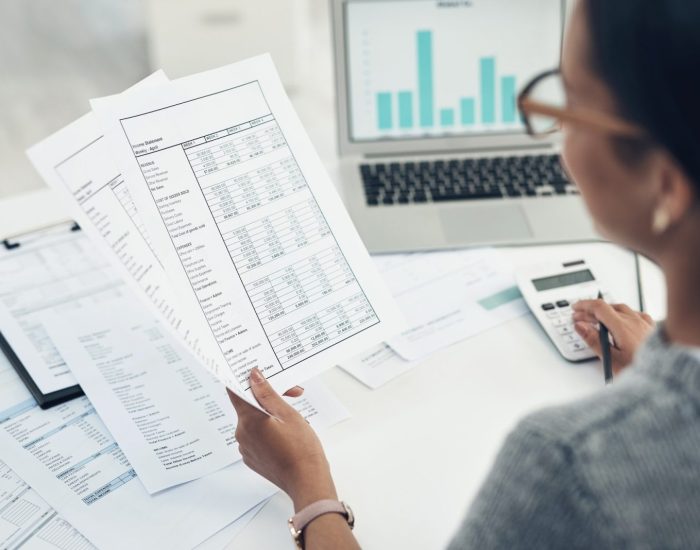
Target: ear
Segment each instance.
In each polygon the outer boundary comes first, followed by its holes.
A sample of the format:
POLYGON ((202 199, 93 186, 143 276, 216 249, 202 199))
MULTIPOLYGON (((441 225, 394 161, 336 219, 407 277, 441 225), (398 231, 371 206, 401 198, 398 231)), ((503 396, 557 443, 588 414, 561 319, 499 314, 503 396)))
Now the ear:
POLYGON ((674 226, 684 219, 696 200, 695 190, 693 184, 677 161, 668 153, 660 150, 655 156, 651 171, 654 178, 655 196, 655 210, 663 210, 668 217, 668 226, 674 226))

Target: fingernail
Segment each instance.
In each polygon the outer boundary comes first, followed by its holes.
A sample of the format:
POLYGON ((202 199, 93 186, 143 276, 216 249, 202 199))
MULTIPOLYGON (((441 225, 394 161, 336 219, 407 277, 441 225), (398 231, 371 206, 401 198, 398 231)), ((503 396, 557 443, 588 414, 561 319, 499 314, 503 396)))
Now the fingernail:
POLYGON ((584 324, 580 323, 576 323, 574 327, 575 329, 580 335, 585 336, 587 333, 587 328, 584 324))
POLYGON ((250 378, 251 378, 252 383, 257 384, 264 383, 265 379, 257 367, 251 370, 250 378))

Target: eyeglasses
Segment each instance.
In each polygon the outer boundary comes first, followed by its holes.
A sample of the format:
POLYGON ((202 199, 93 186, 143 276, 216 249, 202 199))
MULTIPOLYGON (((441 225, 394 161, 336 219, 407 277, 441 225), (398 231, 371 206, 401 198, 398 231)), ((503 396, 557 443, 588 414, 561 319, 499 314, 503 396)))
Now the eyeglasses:
POLYGON ((611 115, 587 109, 571 109, 566 107, 566 93, 559 68, 542 73, 537 76, 524 87, 518 98, 518 106, 528 133, 534 137, 543 137, 561 129, 563 123, 567 123, 585 126, 607 133, 635 139, 650 140, 645 131, 634 125, 611 115))

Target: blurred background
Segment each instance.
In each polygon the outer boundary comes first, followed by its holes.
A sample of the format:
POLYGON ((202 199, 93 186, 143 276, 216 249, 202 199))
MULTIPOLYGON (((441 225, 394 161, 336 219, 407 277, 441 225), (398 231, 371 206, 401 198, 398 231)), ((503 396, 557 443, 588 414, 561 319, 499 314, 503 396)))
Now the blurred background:
POLYGON ((161 67, 171 79, 230 63, 264 52, 271 52, 287 90, 321 156, 334 153, 335 139, 332 122, 318 119, 319 103, 325 104, 323 112, 332 113, 333 92, 330 26, 327 0, 61 0, 0 0, 0 198, 45 186, 24 155, 26 148, 87 112, 89 99, 119 92, 161 67))

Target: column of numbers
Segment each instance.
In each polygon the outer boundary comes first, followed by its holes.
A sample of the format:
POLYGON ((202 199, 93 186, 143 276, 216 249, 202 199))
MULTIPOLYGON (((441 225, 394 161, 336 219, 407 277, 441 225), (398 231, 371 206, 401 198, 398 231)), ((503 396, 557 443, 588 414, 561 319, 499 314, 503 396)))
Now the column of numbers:
POLYGON ((331 232, 315 201, 309 199, 274 214, 222 234, 232 258, 241 274, 324 239, 331 232))

